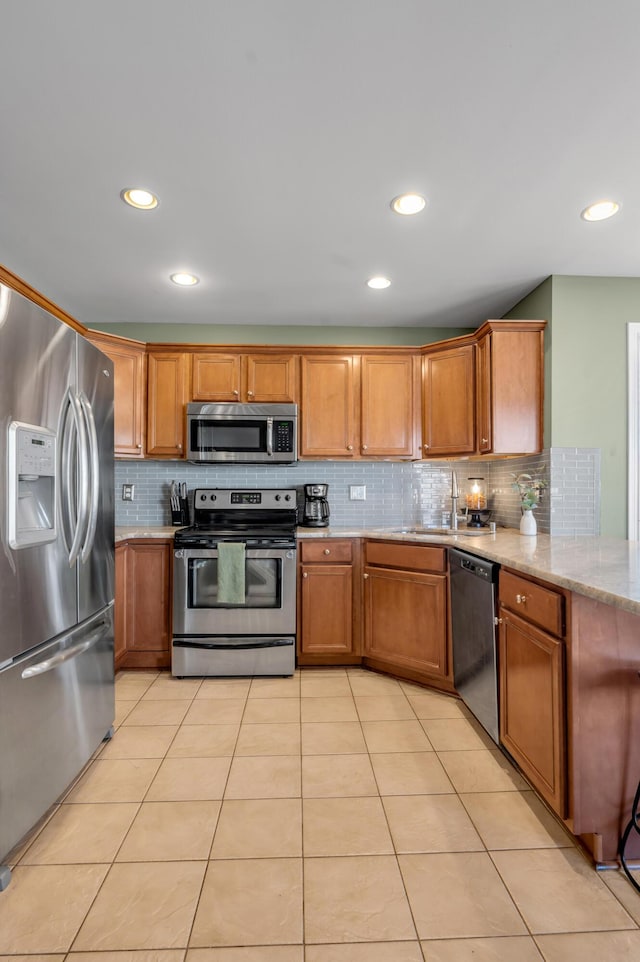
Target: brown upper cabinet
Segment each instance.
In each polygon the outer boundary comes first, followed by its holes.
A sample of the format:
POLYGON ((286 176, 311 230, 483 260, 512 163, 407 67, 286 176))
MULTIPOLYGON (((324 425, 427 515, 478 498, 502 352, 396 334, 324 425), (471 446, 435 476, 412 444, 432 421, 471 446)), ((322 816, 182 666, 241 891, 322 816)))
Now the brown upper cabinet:
POLYGON ((266 403, 296 403, 298 398, 298 356, 290 354, 252 354, 242 355, 235 353, 200 352, 192 354, 192 401, 266 403))
POLYGON ((376 457, 410 459, 419 457, 419 446, 417 408, 419 393, 419 357, 408 353, 395 353, 391 350, 380 354, 302 355, 301 362, 300 456, 310 458, 367 459, 376 457))
POLYGON ((542 449, 543 371, 544 321, 491 321, 472 334, 413 349, 391 347, 344 351, 336 347, 278 350, 263 345, 248 354, 234 346, 220 352, 203 345, 157 344, 145 345, 135 341, 91 331, 91 339, 115 361, 116 456, 130 457, 184 458, 185 406, 189 401, 280 403, 300 403, 299 456, 304 459, 371 460, 378 458, 401 460, 424 458, 537 453, 542 449))
POLYGON ((157 352, 150 351, 148 355, 148 408, 147 431, 147 455, 159 458, 180 458, 185 456, 185 440, 186 420, 185 407, 189 399, 190 379, 190 355, 178 352, 157 352))
POLYGON ((466 344, 456 348, 428 353, 423 357, 423 458, 475 453, 475 344, 466 344))
POLYGON ((540 452, 543 442, 543 353, 544 321, 491 321, 486 322, 473 334, 423 347, 423 458, 444 457, 478 454, 528 454, 540 452))
POLYGON ((476 368, 477 398, 476 403, 478 452, 482 454, 527 454, 540 452, 543 445, 544 322, 515 321, 511 322, 489 321, 477 331, 476 368))
POLYGON ((114 365, 114 452, 117 457, 126 458, 144 458, 144 451, 146 420, 146 347, 144 343, 106 334, 91 332, 88 339, 112 360, 114 365))

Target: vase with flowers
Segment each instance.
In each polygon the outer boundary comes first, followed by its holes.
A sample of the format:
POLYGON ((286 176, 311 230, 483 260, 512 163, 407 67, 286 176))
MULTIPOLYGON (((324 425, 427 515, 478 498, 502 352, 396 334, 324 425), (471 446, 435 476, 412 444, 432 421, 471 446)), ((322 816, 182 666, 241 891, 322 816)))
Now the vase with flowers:
POLYGON ((522 514, 520 525, 520 533, 524 535, 537 535, 537 524, 533 512, 540 500, 542 491, 547 485, 547 481, 542 477, 525 473, 513 474, 514 479, 513 488, 519 495, 522 514))

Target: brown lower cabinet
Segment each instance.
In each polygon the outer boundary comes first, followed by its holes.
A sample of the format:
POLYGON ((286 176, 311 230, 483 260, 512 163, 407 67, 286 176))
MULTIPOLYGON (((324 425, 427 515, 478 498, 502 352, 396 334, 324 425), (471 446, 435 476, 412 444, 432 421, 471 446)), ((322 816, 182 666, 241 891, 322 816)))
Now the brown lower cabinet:
POLYGON ((500 740, 532 784, 560 817, 565 818, 567 813, 567 742, 565 657, 566 599, 562 592, 503 568, 500 572, 499 652, 500 740))
POLYGON ((359 570, 360 546, 358 539, 319 539, 300 542, 299 595, 297 643, 297 660, 299 665, 328 665, 359 664, 361 660, 360 645, 360 598, 357 574, 359 570))
POLYGON ((364 662, 371 667, 422 682, 453 692, 450 646, 447 561, 445 548, 422 545, 366 541, 363 577, 364 597, 364 662))
POLYGON ((171 601, 172 539, 140 539, 118 544, 116 548, 115 668, 170 668, 171 617, 171 601))

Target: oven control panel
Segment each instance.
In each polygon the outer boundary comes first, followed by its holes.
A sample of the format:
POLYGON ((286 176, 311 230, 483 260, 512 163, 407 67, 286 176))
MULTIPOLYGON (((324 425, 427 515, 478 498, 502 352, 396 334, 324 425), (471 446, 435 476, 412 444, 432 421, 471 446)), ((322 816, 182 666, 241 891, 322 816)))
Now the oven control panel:
POLYGON ((296 489, 196 489, 194 493, 194 506, 196 510, 254 509, 291 509, 296 507, 296 489))

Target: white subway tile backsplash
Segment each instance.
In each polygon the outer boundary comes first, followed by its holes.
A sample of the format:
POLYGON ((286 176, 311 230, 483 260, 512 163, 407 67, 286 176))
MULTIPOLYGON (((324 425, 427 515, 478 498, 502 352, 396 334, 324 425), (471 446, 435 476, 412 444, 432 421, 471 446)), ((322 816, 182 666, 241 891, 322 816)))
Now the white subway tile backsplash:
POLYGON ((206 466, 174 461, 117 461, 115 468, 115 492, 116 524, 170 524, 169 493, 171 480, 185 482, 190 493, 197 487, 292 487, 309 483, 328 483, 332 525, 339 527, 388 527, 418 524, 442 524, 443 512, 451 511, 451 471, 456 470, 460 491, 459 510, 463 509, 467 478, 482 475, 486 480, 488 503, 492 520, 509 527, 518 527, 521 515, 518 494, 513 489, 513 475, 522 472, 542 474, 550 481, 535 512, 539 531, 557 534, 598 534, 600 502, 600 449, 553 448, 535 456, 483 462, 453 461, 439 462, 299 462, 295 465, 264 468, 260 466, 206 466), (350 501, 349 488, 354 484, 366 486, 366 501, 350 501), (120 497, 124 482, 136 484, 134 502, 123 502, 120 497))

